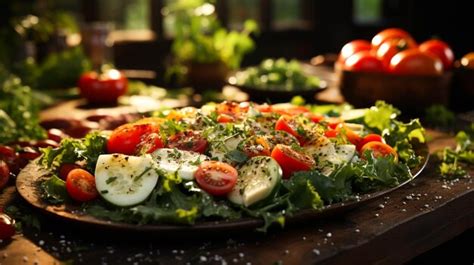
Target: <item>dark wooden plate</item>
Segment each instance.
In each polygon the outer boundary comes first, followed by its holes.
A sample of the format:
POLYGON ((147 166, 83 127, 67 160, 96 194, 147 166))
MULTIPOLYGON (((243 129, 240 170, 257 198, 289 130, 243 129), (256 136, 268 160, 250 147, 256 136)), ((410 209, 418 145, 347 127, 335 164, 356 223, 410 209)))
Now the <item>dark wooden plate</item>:
MULTIPOLYGON (((297 96, 301 96, 308 102, 315 102, 315 95, 325 90, 328 86, 327 81, 320 78, 320 82, 319 87, 313 88, 304 88, 292 90, 285 90, 279 89, 275 87, 260 87, 241 85, 237 84, 236 76, 237 76, 239 72, 237 72, 232 75, 228 77, 228 84, 236 87, 249 95, 251 101, 262 102, 268 102, 275 103, 288 102, 292 97, 297 96)), ((309 64, 301 63, 304 74, 319 76, 315 66, 309 64)))
MULTIPOLYGON (((60 218, 64 221, 85 227, 97 229, 113 233, 117 231, 130 233, 134 235, 147 236, 163 236, 167 235, 178 236, 190 236, 202 234, 202 233, 218 235, 227 234, 233 232, 250 231, 263 225, 263 221, 259 219, 249 218, 243 218, 239 220, 221 221, 213 221, 199 222, 192 226, 159 224, 141 225, 108 221, 96 218, 92 216, 84 214, 78 211, 79 205, 68 204, 55 206, 50 205, 43 201, 40 195, 39 185, 39 181, 48 176, 49 172, 41 167, 33 161, 23 169, 16 179, 16 186, 19 193, 28 203, 45 213, 56 218, 60 218)), ((378 197, 385 195, 396 189, 401 187, 414 179, 412 178, 395 187, 372 193, 361 195, 358 200, 352 200, 329 205, 320 210, 313 210, 311 209, 303 210, 287 218, 286 223, 292 223, 316 219, 345 212, 378 197)), ((418 167, 411 170, 414 177, 418 176, 427 164, 429 156, 428 146, 425 144, 417 144, 415 149, 417 154, 424 158, 418 167)))

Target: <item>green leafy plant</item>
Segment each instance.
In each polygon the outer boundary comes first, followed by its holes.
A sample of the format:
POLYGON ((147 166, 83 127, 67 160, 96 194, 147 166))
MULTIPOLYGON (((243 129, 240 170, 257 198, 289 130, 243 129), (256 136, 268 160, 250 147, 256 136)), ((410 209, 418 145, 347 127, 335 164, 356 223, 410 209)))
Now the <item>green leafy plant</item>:
POLYGON ((172 51, 179 65, 191 62, 204 63, 209 63, 222 62, 229 68, 234 69, 239 67, 244 55, 249 52, 254 48, 254 43, 250 35, 258 31, 258 27, 255 21, 251 20, 246 20, 242 31, 229 31, 221 25, 214 11, 215 9, 211 1, 203 0, 178 0, 166 5, 165 12, 174 19, 174 41, 172 47, 172 51))
POLYGON ((474 165, 474 122, 467 130, 458 132, 455 139, 457 144, 455 149, 448 147, 445 148, 438 153, 438 157, 441 161, 438 169, 442 177, 446 179, 453 179, 466 176, 468 173, 466 169, 470 164, 470 166, 474 165))

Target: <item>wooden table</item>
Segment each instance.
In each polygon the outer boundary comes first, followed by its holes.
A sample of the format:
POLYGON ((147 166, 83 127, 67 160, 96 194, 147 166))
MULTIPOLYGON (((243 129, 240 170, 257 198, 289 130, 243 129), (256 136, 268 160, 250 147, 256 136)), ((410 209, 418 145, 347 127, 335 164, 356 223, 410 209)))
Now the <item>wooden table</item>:
MULTIPOLYGON (((449 182, 442 181, 437 174, 432 159, 423 173, 410 184, 340 216, 291 226, 265 234, 253 233, 237 235, 222 235, 217 238, 210 238, 205 235, 195 239, 145 238, 132 240, 119 234, 112 237, 99 233, 85 233, 55 219, 47 219, 41 216, 42 231, 25 229, 24 234, 16 234, 11 242, 3 242, 0 246, 0 264, 59 264, 67 261, 73 264, 315 264, 398 264, 406 262, 422 253, 447 241, 474 227, 474 184, 471 177, 449 182)), ((452 137, 441 133, 430 131, 433 140, 429 143, 430 151, 454 144, 452 137)), ((0 207, 15 201, 15 204, 22 203, 16 194, 15 190, 12 186, 0 195, 0 207)), ((26 211, 34 211, 24 204, 26 211)))

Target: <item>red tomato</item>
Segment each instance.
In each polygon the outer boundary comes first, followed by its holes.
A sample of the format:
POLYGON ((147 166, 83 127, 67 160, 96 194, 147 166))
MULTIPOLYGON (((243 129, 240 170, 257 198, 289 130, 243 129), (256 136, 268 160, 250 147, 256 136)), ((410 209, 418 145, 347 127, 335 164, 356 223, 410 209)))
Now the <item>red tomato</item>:
POLYGON ((216 111, 219 115, 220 114, 237 115, 248 110, 248 105, 242 104, 242 108, 241 105, 239 103, 230 101, 224 101, 216 106, 216 111))
POLYGON ((343 124, 342 124, 338 126, 337 130, 343 134, 347 139, 352 144, 357 146, 362 140, 362 137, 360 136, 351 129, 343 124))
POLYGON ((272 111, 281 115, 286 115, 293 116, 302 114, 310 112, 308 108, 304 106, 298 106, 290 104, 280 104, 278 105, 273 105, 272 107, 272 111))
POLYGON ((195 179, 200 187, 207 192, 212 195, 219 196, 224 195, 228 193, 232 190, 235 185, 237 181, 238 173, 236 169, 230 165, 226 163, 215 161, 203 161, 194 174, 195 179))
POLYGON ((365 40, 359 40, 354 40, 344 45, 339 55, 338 59, 338 63, 344 64, 347 59, 348 58, 354 54, 361 51, 370 51, 372 48, 371 43, 365 40))
POLYGON ((290 146, 279 144, 272 150, 271 157, 276 160, 281 167, 283 172, 283 177, 287 178, 291 177, 294 172, 303 171, 307 171, 311 169, 315 164, 315 162, 313 158, 304 154, 298 152, 293 150, 290 146))
POLYGON ((440 40, 439 40, 434 39, 423 42, 419 47, 420 52, 425 52, 430 53, 438 58, 442 61, 444 70, 448 70, 452 68, 453 63, 455 59, 454 54, 449 45, 444 42, 440 40))
POLYGON ((309 113, 304 113, 303 115, 310 120, 315 123, 317 123, 321 122, 325 118, 324 116, 320 114, 313 113, 307 112, 309 113))
POLYGON ((394 38, 396 39, 391 39, 387 40, 380 45, 376 52, 377 57, 381 60, 384 66, 388 69, 390 65, 390 62, 393 56, 400 52, 404 50, 415 48, 416 48, 416 44, 412 43, 408 40, 403 38, 394 38))
POLYGON ((2 160, 0 160, 0 191, 6 186, 10 177, 10 170, 7 164, 7 163, 2 160))
POLYGON ((416 49, 412 49, 403 51, 397 54, 391 59, 390 66, 390 71, 397 74, 420 75, 437 75, 442 74, 443 70, 443 65, 441 60, 429 54, 420 51, 416 49))
POLYGON ((233 122, 237 119, 233 116, 228 114, 222 113, 224 114, 218 114, 217 121, 219 123, 226 123, 233 122))
POLYGON ((164 145, 160 135, 157 133, 151 133, 144 136, 141 141, 137 146, 135 150, 135 154, 148 154, 152 153, 158 149, 164 147, 164 145))
POLYGON ((62 139, 66 137, 65 133, 62 131, 58 129, 54 128, 47 130, 48 138, 48 139, 52 140, 58 143, 60 143, 62 139))
POLYGON ((338 131, 334 129, 331 129, 326 131, 325 130, 324 135, 329 138, 333 138, 337 137, 339 133, 338 131))
POLYGON ((264 103, 264 104, 254 106, 254 108, 258 110, 259 112, 266 113, 272 112, 272 106, 268 104, 264 103))
POLYGON ((262 136, 258 136, 254 135, 244 141, 241 148, 243 152, 245 152, 249 157, 260 156, 270 156, 271 152, 271 148, 269 142, 262 136))
POLYGON ((368 150, 372 151, 373 156, 377 158, 380 157, 386 157, 390 155, 392 155, 396 161, 398 160, 398 156, 396 151, 390 146, 387 144, 380 142, 375 141, 367 143, 360 150, 361 155, 364 159, 366 151, 368 150))
POLYGON ((69 173, 74 169, 81 168, 79 165, 70 163, 64 163, 66 164, 62 164, 59 169, 59 177, 64 180, 66 180, 69 173))
POLYGON ((81 96, 85 98, 92 103, 115 103, 120 96, 125 94, 128 88, 128 82, 126 77, 119 71, 115 69, 111 69, 99 75, 97 72, 88 72, 83 74, 80 78, 78 82, 78 87, 79 87, 81 96))
POLYGON ((305 135, 301 134, 298 130, 298 125, 293 118, 287 115, 282 115, 278 120, 275 125, 275 130, 278 131, 284 131, 296 137, 300 143, 302 146, 306 140, 305 135))
MULTIPOLYGON (((135 123, 131 124, 126 124, 119 127, 114 130, 111 134, 108 140, 107 147, 108 153, 120 153, 128 155, 132 155, 136 153, 137 146, 144 140, 146 136, 150 134, 159 132, 159 127, 154 124, 150 123, 135 123)), ((161 142, 161 148, 163 145, 161 142)))
POLYGON ((336 129, 343 121, 340 117, 326 117, 324 120, 327 124, 328 127, 332 129, 336 129))
POLYGON ((180 132, 172 136, 168 139, 167 147, 172 148, 176 148, 182 150, 192 151, 200 153, 204 153, 208 146, 208 141, 198 132, 189 130, 189 131, 180 132))
POLYGON ((71 198, 77 201, 82 202, 86 202, 94 199, 98 197, 98 192, 96 188, 95 181, 95 177, 85 170, 81 169, 74 169, 69 172, 66 181, 66 187, 67 191, 71 198))
POLYGON ((22 148, 19 152, 19 158, 29 160, 33 160, 39 157, 41 154, 40 152, 36 150, 31 147, 28 147, 30 146, 22 148))
POLYGON ((390 39, 401 38, 405 39, 409 42, 416 46, 416 43, 409 33, 401 29, 397 28, 389 28, 380 32, 376 35, 374 37, 371 42, 374 48, 378 49, 381 44, 390 39))
POLYGON ((7 240, 11 238, 16 233, 15 228, 15 220, 6 214, 4 213, 0 213, 0 240, 7 240))
POLYGON ((369 51, 360 51, 349 57, 345 62, 344 69, 349 71, 366 72, 384 72, 384 67, 382 62, 373 52, 369 51))
POLYGON ((369 134, 365 136, 364 136, 360 142, 356 145, 357 151, 360 151, 362 147, 366 144, 370 142, 382 142, 382 143, 384 142, 383 137, 377 134, 369 134))

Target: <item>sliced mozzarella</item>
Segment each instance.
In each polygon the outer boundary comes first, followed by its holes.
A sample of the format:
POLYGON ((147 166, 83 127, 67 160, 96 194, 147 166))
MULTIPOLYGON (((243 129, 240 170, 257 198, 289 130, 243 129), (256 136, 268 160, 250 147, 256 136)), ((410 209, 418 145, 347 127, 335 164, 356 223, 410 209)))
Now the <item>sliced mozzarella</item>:
POLYGON ((266 156, 257 156, 248 160, 238 171, 239 174, 237 182, 232 191, 228 195, 229 200, 234 203, 243 205, 247 207, 270 196, 280 183, 282 176, 282 170, 278 163, 273 158, 266 156))
POLYGON ((344 145, 339 145, 335 146, 336 154, 341 163, 346 163, 350 161, 351 161, 355 154, 356 148, 356 146, 351 144, 348 144, 344 145))
POLYGON ((337 146, 326 137, 322 136, 316 140, 307 144, 304 148, 304 153, 310 155, 314 158, 316 162, 316 166, 323 174, 328 175, 332 173, 336 167, 350 160, 354 155, 355 150, 355 146, 351 145, 341 145, 337 146))
POLYGON ((159 176, 156 170, 156 165, 151 156, 145 156, 141 157, 133 156, 129 156, 121 154, 105 154, 99 156, 95 171, 95 175, 96 187, 102 197, 109 202, 115 205, 122 206, 129 206, 137 204, 145 200, 150 195, 156 184, 159 176))
POLYGON ((176 149, 165 148, 161 148, 152 153, 152 157, 156 162, 159 169, 164 171, 170 174, 176 174, 183 179, 187 180, 191 180, 194 178, 194 174, 198 168, 200 162, 204 161, 209 160, 209 157, 196 152, 180 150, 176 149))

